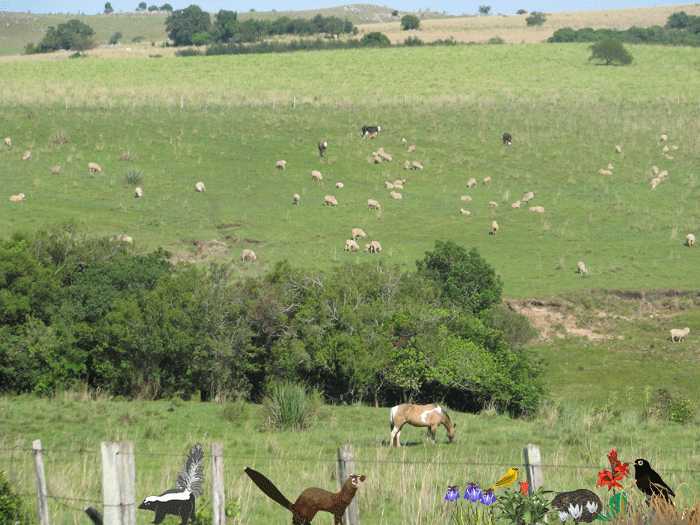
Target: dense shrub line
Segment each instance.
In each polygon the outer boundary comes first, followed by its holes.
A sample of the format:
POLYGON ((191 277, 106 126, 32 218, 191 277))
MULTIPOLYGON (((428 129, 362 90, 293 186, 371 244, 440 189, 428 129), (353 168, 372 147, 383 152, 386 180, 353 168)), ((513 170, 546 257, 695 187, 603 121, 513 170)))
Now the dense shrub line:
POLYGON ((411 396, 417 401, 441 400, 461 410, 477 410, 490 400, 513 413, 534 410, 545 393, 540 362, 520 345, 535 334, 523 317, 499 306, 502 282, 476 251, 440 241, 412 273, 377 262, 358 265, 346 264, 328 272, 295 268, 282 262, 257 279, 239 280, 233 265, 213 264, 206 268, 168 262, 169 254, 161 249, 145 255, 134 254, 129 244, 81 237, 72 226, 53 231, 16 235, 0 243, 0 382, 3 392, 45 394, 66 389, 79 382, 116 396, 158 398, 179 393, 186 396, 239 396, 258 400, 276 382, 294 382, 322 392, 327 401, 393 404, 411 396))

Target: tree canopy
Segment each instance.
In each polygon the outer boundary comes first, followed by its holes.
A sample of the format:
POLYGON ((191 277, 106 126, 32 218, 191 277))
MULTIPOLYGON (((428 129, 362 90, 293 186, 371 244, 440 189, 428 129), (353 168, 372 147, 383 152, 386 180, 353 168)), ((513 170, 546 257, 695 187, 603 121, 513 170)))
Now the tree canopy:
POLYGON ((406 30, 419 29, 420 23, 420 19, 416 16, 411 14, 407 14, 402 17, 401 22, 401 26, 402 30, 406 30))
POLYGON ((622 65, 628 65, 633 61, 633 57, 628 52, 620 41, 614 38, 607 38, 596 43, 590 46, 591 52, 590 60, 598 59, 603 61, 602 63, 605 65, 617 64, 622 65))
POLYGON ((53 52, 60 49, 82 51, 90 49, 94 46, 93 37, 95 33, 93 29, 82 21, 76 19, 72 19, 67 22, 59 24, 57 27, 50 26, 45 35, 38 45, 34 50, 40 53, 53 52))
POLYGON ((189 7, 174 11, 166 19, 166 30, 175 46, 182 46, 193 45, 193 35, 204 32, 208 33, 211 28, 211 22, 209 14, 205 12, 197 5, 190 5, 189 7))

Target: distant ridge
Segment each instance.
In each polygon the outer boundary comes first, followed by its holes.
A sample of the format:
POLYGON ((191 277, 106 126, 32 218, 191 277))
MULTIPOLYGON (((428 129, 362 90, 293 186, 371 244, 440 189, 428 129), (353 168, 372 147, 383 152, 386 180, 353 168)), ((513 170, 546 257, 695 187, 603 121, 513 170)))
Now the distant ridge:
POLYGON ((454 16, 446 13, 427 9, 408 11, 369 4, 349 4, 341 6, 317 9, 261 12, 251 12, 239 13, 239 18, 243 20, 248 18, 261 19, 272 19, 284 16, 292 18, 300 18, 309 19, 319 14, 326 16, 336 16, 342 19, 347 19, 356 24, 367 23, 376 23, 398 21, 406 14, 413 14, 422 19, 448 18, 454 16), (398 12, 398 16, 391 16, 394 11, 398 12))

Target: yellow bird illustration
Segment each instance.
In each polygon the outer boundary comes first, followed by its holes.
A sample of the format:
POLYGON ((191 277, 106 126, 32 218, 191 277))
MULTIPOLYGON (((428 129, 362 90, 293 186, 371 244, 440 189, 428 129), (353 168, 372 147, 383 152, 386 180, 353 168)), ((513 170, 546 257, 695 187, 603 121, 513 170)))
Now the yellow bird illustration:
POLYGON ((518 472, 517 468, 513 467, 492 486, 489 490, 494 488, 501 487, 506 487, 510 485, 516 481, 518 472))

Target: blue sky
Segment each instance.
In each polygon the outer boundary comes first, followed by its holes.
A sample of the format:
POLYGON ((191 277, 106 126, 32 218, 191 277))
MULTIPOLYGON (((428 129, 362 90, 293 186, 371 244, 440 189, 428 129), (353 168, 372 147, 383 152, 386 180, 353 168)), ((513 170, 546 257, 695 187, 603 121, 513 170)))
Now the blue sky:
MULTIPOLYGON (((484 0, 473 2, 467 2, 455 0, 403 0, 390 3, 350 0, 307 0, 303 2, 296 0, 239 0, 235 2, 223 0, 145 0, 149 6, 153 4, 160 6, 168 1, 176 10, 195 4, 210 12, 217 12, 222 9, 244 12, 254 9, 258 11, 310 9, 345 5, 353 3, 374 3, 401 10, 412 11, 427 8, 456 15, 477 13, 480 5, 490 5, 492 14, 513 14, 519 9, 545 12, 614 9, 668 5, 678 5, 679 1, 647 0, 484 0)), ((0 11, 43 13, 77 13, 94 14, 103 12, 106 0, 0 0, 0 11)), ((110 0, 115 11, 133 11, 142 0, 110 0)))

